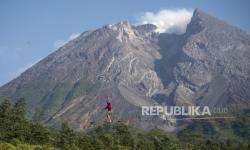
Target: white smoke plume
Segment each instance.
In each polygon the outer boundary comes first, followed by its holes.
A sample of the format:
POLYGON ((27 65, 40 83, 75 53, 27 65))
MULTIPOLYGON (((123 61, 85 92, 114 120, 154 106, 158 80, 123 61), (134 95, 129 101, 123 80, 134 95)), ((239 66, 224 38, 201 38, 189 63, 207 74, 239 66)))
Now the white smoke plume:
POLYGON ((158 27, 156 31, 161 33, 163 32, 170 33, 174 33, 178 34, 185 33, 188 22, 189 23, 193 13, 193 10, 185 9, 186 8, 183 8, 179 9, 167 9, 161 10, 155 13, 153 12, 146 12, 140 17, 139 18, 139 23, 137 24, 153 24, 157 26, 158 27))

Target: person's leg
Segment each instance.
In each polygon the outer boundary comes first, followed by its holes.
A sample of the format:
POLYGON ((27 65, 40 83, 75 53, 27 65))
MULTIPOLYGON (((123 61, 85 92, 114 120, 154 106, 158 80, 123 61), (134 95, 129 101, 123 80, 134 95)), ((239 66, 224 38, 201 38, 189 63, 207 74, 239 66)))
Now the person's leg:
POLYGON ((109 113, 107 111, 106 116, 106 117, 105 121, 108 122, 109 122, 109 113))
POLYGON ((112 122, 111 115, 111 111, 108 111, 108 117, 107 115, 108 121, 110 124, 112 122))
POLYGON ((112 122, 112 111, 110 111, 110 122, 112 122))

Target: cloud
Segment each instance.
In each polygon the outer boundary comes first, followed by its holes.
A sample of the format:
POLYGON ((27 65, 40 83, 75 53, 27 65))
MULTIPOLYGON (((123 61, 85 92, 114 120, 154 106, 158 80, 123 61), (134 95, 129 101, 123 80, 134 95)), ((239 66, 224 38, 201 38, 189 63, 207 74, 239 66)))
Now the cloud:
POLYGON ((64 40, 58 40, 54 42, 54 49, 57 49, 61 47, 67 43, 68 42, 76 38, 81 34, 79 33, 74 33, 70 35, 68 39, 64 40))
POLYGON ((138 20, 138 24, 153 24, 157 26, 158 27, 156 31, 162 33, 162 32, 171 33, 176 33, 178 34, 185 33, 187 24, 189 23, 193 13, 193 10, 190 10, 183 8, 179 9, 167 9, 161 10, 155 13, 153 12, 146 12, 141 16, 140 16, 138 20))

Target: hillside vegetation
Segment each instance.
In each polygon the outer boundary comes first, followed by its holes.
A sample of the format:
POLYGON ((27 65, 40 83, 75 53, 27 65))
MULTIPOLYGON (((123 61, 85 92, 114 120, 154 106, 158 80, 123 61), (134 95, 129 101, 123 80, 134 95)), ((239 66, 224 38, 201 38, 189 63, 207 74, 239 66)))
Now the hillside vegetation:
POLYGON ((0 106, 0 150, 52 150, 56 149, 69 150, 93 150, 97 149, 112 150, 128 150, 132 149, 137 150, 180 150, 184 149, 189 150, 221 150, 236 150, 234 149, 243 150, 250 149, 250 127, 249 110, 235 113, 236 119, 230 120, 207 121, 199 122, 198 121, 194 122, 184 129, 176 133, 167 133, 159 129, 155 129, 148 131, 144 131, 127 125, 120 122, 111 124, 96 125, 82 133, 74 131, 66 122, 62 123, 61 128, 57 129, 50 128, 44 125, 34 115, 33 120, 26 119, 25 100, 24 98, 20 98, 15 104, 11 104, 7 99, 3 101, 0 106))

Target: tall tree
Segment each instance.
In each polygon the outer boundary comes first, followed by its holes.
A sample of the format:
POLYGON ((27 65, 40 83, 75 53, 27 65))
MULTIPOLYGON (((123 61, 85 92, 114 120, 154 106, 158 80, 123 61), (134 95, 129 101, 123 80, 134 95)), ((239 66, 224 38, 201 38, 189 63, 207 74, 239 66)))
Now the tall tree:
POLYGON ((71 150, 76 148, 75 144, 77 139, 76 135, 73 130, 69 127, 68 123, 64 122, 65 123, 62 123, 60 134, 60 138, 59 147, 63 148, 61 149, 71 150))
POLYGON ((30 130, 30 124, 26 118, 25 117, 25 100, 24 98, 20 98, 15 104, 13 110, 13 120, 14 118, 13 128, 15 136, 14 137, 19 139, 21 141, 25 141, 29 134, 30 130))
POLYGON ((25 100, 22 96, 15 104, 14 107, 14 111, 16 119, 22 120, 25 119, 25 112, 26 114, 25 109, 26 105, 25 100))
POLYGON ((5 141, 7 141, 11 139, 12 135, 13 131, 12 133, 12 128, 11 128, 13 124, 14 121, 13 120, 12 115, 13 109, 11 104, 9 100, 5 99, 3 102, 2 104, 1 102, 0 109, 0 140, 5 141))
POLYGON ((12 111, 12 106, 9 100, 6 99, 1 103, 0 108, 0 117, 2 118, 10 116, 9 115, 12 111))

